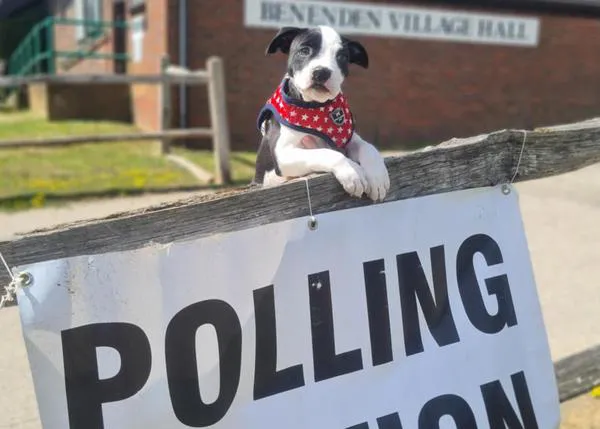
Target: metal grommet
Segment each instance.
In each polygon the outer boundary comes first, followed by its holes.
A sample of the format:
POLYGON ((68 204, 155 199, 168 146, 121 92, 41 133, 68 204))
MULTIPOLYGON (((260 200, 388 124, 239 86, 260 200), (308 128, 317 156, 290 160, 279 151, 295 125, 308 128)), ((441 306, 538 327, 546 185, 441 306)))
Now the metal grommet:
POLYGON ((511 192, 510 185, 506 184, 503 184, 501 188, 502 193, 505 195, 509 195, 511 192))
POLYGON ((317 220, 314 216, 310 216, 309 220, 308 221, 308 228, 311 230, 316 230, 318 226, 318 224, 317 220))
POLYGON ((34 280, 33 276, 28 272, 23 272, 18 274, 17 278, 21 286, 27 287, 32 285, 34 280))

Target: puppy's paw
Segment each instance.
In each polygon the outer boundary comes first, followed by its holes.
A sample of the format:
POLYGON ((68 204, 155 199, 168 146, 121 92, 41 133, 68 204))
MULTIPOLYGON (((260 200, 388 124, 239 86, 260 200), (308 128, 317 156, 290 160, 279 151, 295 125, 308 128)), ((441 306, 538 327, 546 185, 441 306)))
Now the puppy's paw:
POLYGON ((368 182, 364 172, 360 165, 347 158, 345 158, 333 168, 333 173, 344 189, 347 193, 355 197, 361 197, 364 192, 368 189, 368 182))
POLYGON ((368 184, 367 194, 372 201, 383 201, 390 187, 390 180, 388 171, 383 158, 377 151, 369 151, 369 153, 361 159, 361 165, 364 171, 368 184))

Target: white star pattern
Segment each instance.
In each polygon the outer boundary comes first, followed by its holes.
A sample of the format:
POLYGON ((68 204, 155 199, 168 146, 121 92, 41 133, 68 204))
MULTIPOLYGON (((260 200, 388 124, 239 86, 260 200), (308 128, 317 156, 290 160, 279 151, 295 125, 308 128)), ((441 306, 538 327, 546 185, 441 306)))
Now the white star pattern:
POLYGON ((354 123, 351 112, 347 103, 345 97, 341 96, 333 102, 328 105, 324 105, 315 107, 307 107, 292 105, 287 102, 283 94, 278 90, 268 101, 280 115, 284 121, 288 121, 293 125, 303 128, 309 133, 320 133, 338 147, 342 147, 347 144, 353 133, 353 129, 354 123), (332 112, 336 112, 336 120, 344 120, 343 124, 338 124, 332 118, 332 112))

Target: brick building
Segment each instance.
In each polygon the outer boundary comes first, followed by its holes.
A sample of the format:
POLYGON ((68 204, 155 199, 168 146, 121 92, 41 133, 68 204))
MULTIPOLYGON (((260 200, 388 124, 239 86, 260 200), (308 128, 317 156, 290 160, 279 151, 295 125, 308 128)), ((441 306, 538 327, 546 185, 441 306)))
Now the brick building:
MULTIPOLYGON (((261 105, 281 79, 285 64, 284 55, 264 56, 264 49, 280 25, 331 24, 363 43, 369 52, 371 65, 368 70, 353 68, 345 88, 356 115, 361 134, 381 147, 433 143, 455 136, 466 136, 508 127, 531 127, 586 118, 600 114, 600 0, 512 1, 398 1, 364 0, 360 2, 332 0, 130 0, 126 2, 109 0, 51 0, 51 13, 58 16, 111 20, 126 19, 141 26, 124 34, 114 31, 89 34, 82 28, 56 28, 56 46, 67 49, 74 44, 101 51, 127 50, 133 57, 126 65, 106 60, 65 61, 56 67, 60 73, 99 72, 158 73, 161 55, 169 54, 173 63, 203 69, 208 56, 217 55, 225 59, 228 112, 233 148, 252 149, 257 145, 256 116, 261 105)), ((204 87, 174 90, 175 127, 209 125, 206 91, 204 87)), ((155 129, 158 124, 157 87, 140 86, 133 89, 134 118, 137 124, 146 129, 155 129)))

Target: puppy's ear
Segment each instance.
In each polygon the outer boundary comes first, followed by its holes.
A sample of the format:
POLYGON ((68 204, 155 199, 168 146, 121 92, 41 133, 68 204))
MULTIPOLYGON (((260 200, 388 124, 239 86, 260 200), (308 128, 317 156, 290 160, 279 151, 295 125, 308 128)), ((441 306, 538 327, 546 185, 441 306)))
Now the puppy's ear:
POLYGON ((369 64, 369 60, 367 52, 363 45, 359 42, 344 38, 344 41, 348 49, 349 53, 349 63, 356 64, 366 69, 369 64))
POLYGON ((266 50, 266 55, 276 53, 278 49, 285 54, 289 53, 292 42, 296 36, 306 30, 306 29, 295 27, 282 27, 278 32, 271 41, 266 50))

